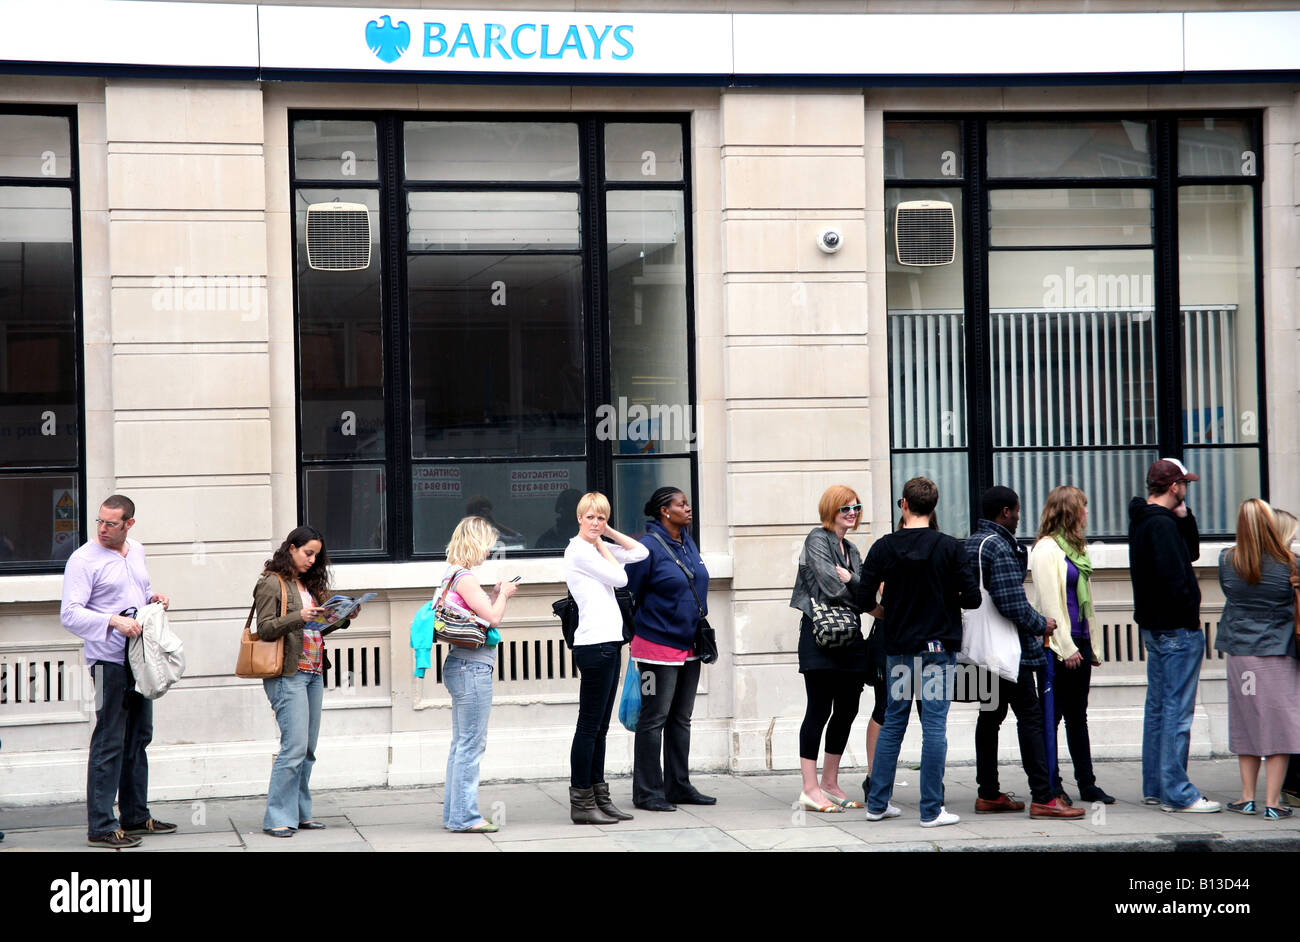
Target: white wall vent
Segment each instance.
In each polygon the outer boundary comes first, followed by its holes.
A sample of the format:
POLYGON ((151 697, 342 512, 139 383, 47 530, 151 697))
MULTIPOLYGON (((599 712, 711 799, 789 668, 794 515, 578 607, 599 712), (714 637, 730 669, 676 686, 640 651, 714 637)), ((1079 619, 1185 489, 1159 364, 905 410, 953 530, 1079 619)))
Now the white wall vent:
POLYGON ((946 201, 920 200, 899 203, 896 208, 894 226, 897 261, 902 265, 918 267, 947 265, 954 263, 956 240, 954 206, 946 201))
POLYGON ((309 267, 316 270, 335 271, 350 271, 367 269, 370 264, 371 243, 370 216, 365 204, 334 202, 312 204, 307 207, 307 246, 309 267))

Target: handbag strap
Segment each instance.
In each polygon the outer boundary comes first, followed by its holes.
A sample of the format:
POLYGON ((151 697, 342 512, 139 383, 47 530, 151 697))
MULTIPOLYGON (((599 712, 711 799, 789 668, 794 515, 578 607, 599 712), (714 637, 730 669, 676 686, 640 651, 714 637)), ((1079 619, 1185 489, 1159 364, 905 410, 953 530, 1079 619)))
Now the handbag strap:
MULTIPOLYGON (((282 577, 277 574, 276 575, 281 587, 281 596, 280 617, 284 617, 287 613, 287 585, 282 577)), ((250 610, 244 628, 245 633, 249 631, 255 611, 256 600, 250 606, 250 610)))
POLYGON ((694 586, 694 574, 680 561, 664 539, 658 533, 651 531, 650 535, 654 537, 665 549, 673 560, 686 575, 687 579, 687 583, 696 602, 699 616, 703 619, 704 615, 703 608, 694 586))
POLYGON ((981 541, 977 555, 977 579, 978 587, 983 591, 982 574, 982 552, 985 544, 997 534, 990 533, 981 541))
POLYGON ((440 595, 434 601, 433 607, 435 610, 444 603, 447 593, 453 589, 457 581, 464 575, 468 574, 469 570, 462 567, 456 567, 450 576, 443 577, 440 595))

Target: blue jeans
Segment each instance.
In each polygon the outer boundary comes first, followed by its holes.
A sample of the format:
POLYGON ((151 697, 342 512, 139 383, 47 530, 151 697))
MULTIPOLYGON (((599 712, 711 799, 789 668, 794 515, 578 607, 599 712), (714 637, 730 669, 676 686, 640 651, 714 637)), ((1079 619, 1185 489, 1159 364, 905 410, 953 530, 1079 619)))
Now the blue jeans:
POLYGON ((454 831, 466 830, 484 821, 478 809, 479 766, 485 749, 489 715, 491 707, 494 665, 468 661, 452 653, 445 659, 443 671, 444 683, 452 699, 452 738, 447 762, 443 818, 444 827, 454 831))
POLYGON ((612 712, 619 693, 621 642, 605 642, 597 644, 575 646, 572 650, 580 675, 578 718, 571 748, 571 787, 585 789, 605 781, 604 773, 607 735, 612 712))
POLYGON ((112 812, 116 795, 124 826, 144 823, 150 816, 147 803, 148 769, 146 749, 152 738, 152 702, 134 690, 135 681, 129 665, 101 661, 88 664, 96 687, 96 723, 90 742, 87 781, 88 836, 96 837, 119 829, 119 822, 112 812))
POLYGON ((1147 659, 1147 691, 1145 704, 1142 759, 1142 784, 1144 797, 1158 797, 1163 804, 1176 808, 1188 807, 1201 797, 1199 790, 1189 782, 1187 772, 1191 728, 1200 669, 1205 649, 1204 635, 1200 629, 1179 629, 1171 632, 1155 633, 1145 630, 1141 632, 1147 659))
POLYGON ((918 701, 922 727, 921 790, 920 815, 922 821, 931 821, 940 814, 943 801, 943 781, 946 757, 946 722, 953 688, 956 654, 951 652, 926 652, 908 656, 888 656, 886 660, 886 680, 889 697, 884 724, 879 736, 871 765, 872 771, 867 811, 877 814, 884 812, 892 796, 898 755, 911 713, 913 694, 918 701), (919 688, 913 691, 913 680, 917 663, 920 667, 919 688))
POLYGON ((263 825, 264 829, 286 827, 297 828, 299 823, 312 820, 312 802, 309 786, 320 726, 323 689, 322 675, 301 670, 291 675, 263 680, 264 689, 275 712, 281 735, 280 747, 273 764, 263 825))

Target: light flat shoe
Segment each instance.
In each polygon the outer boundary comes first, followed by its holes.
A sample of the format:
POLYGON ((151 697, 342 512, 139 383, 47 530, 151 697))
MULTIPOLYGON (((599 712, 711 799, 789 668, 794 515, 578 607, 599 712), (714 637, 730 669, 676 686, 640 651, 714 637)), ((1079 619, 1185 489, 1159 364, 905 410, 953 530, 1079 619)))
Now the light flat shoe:
POLYGON ((897 807, 889 804, 883 812, 875 813, 867 811, 865 818, 869 821, 879 821, 888 818, 893 818, 901 816, 901 810, 897 807))
POLYGON ((499 831, 499 826, 488 821, 483 821, 476 825, 469 828, 458 830, 454 833, 475 833, 480 834, 495 833, 499 831))
POLYGON ((800 807, 807 810, 819 813, 843 813, 843 808, 837 804, 831 802, 821 805, 809 798, 806 793, 801 792, 798 801, 800 807))
POLYGON ((1223 807, 1221 803, 1201 796, 1189 806, 1178 809, 1168 805, 1161 805, 1162 811, 1169 813, 1211 813, 1220 812, 1223 807))
POLYGON ((920 826, 927 828, 931 828, 957 824, 960 820, 960 816, 954 813, 945 812, 947 811, 942 805, 939 815, 928 821, 921 821, 920 826))
POLYGON ((825 793, 828 800, 832 802, 842 809, 849 810, 855 810, 864 808, 863 804, 850 799, 837 797, 828 793, 825 793))

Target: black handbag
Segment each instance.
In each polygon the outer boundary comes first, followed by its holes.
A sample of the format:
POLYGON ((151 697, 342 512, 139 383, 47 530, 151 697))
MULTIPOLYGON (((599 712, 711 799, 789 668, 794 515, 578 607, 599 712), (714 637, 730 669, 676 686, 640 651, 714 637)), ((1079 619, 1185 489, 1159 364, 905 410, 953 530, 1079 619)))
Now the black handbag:
MULTIPOLYGON (((562 633, 567 647, 572 650, 579 621, 578 607, 570 592, 565 597, 553 602, 552 607, 553 614, 560 619, 562 633)), ((624 643, 630 642, 634 634, 634 619, 635 601, 630 591, 625 588, 615 588, 615 595, 622 617, 624 643)))
POLYGON ((688 586, 697 604, 698 616, 693 649, 702 664, 712 664, 719 658, 715 632, 709 624, 704 614, 704 610, 694 586, 694 574, 677 557, 668 545, 658 533, 650 533, 664 548, 686 576, 688 586))

